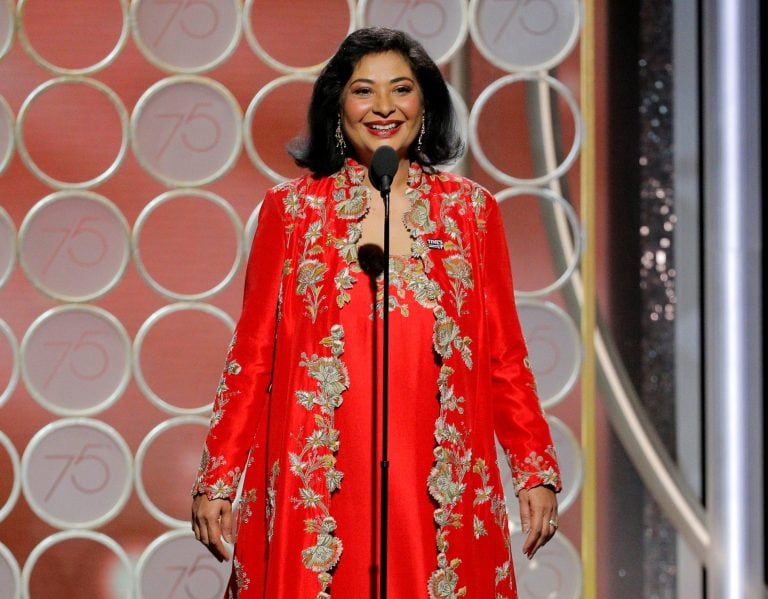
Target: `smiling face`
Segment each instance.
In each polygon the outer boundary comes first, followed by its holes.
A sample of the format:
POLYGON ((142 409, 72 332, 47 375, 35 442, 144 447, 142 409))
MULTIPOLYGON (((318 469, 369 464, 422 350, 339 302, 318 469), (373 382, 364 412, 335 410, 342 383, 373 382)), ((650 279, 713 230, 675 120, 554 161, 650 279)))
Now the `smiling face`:
POLYGON ((366 55, 359 61, 343 91, 342 100, 342 127, 347 141, 354 149, 357 159, 364 165, 369 165, 374 151, 382 145, 392 146, 401 160, 407 159, 408 149, 417 137, 422 123, 423 109, 422 94, 412 70, 402 55, 396 52, 388 52, 366 55))

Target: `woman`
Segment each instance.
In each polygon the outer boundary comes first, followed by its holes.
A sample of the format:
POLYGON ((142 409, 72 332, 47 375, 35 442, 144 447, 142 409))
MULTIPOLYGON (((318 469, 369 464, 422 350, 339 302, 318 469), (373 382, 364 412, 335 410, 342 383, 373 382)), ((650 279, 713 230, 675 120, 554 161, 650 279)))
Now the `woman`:
POLYGON ((366 244, 383 245, 384 203, 369 181, 367 168, 376 149, 386 144, 395 150, 400 164, 392 183, 390 203, 390 472, 387 585, 390 598, 516 597, 503 492, 497 469, 494 432, 511 462, 527 537, 522 551, 530 557, 556 532, 559 476, 550 434, 540 409, 516 313, 504 234, 496 202, 486 190, 466 179, 433 168, 457 157, 462 147, 454 132, 451 102, 442 75, 419 44, 401 32, 375 28, 356 31, 346 39, 317 80, 309 108, 309 135, 293 151, 294 159, 313 173, 270 189, 264 201, 247 271, 243 309, 215 400, 211 425, 194 491, 192 522, 194 533, 220 560, 229 556, 221 540, 236 540, 231 597, 356 599, 376 596, 379 537, 380 392, 372 348, 380 361, 382 283, 370 287, 358 261, 358 248, 366 244), (247 468, 237 516, 233 516, 231 502, 247 468))

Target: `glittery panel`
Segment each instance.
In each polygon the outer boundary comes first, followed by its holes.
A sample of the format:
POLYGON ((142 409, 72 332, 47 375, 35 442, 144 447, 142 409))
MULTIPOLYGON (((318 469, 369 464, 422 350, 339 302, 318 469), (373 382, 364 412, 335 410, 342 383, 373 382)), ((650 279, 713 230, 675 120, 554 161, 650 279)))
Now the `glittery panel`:
MULTIPOLYGON (((675 387, 674 336, 675 302, 674 233, 676 218, 674 213, 672 75, 672 0, 643 0, 641 4, 639 77, 640 149, 639 167, 640 179, 640 281, 643 313, 641 323, 642 341, 640 398, 667 449, 674 455, 675 439, 674 401, 675 387)), ((655 501, 648 494, 644 506, 644 581, 643 598, 674 598, 676 594, 676 534, 674 528, 664 517, 655 501)))

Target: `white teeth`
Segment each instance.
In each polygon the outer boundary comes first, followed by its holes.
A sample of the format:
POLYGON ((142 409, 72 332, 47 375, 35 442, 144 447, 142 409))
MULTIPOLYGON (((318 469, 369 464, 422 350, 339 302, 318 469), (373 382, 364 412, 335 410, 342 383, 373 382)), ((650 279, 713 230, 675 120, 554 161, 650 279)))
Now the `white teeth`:
POLYGON ((370 127, 376 130, 383 131, 394 129, 397 125, 396 123, 390 123, 392 124, 383 125, 371 124, 370 127))

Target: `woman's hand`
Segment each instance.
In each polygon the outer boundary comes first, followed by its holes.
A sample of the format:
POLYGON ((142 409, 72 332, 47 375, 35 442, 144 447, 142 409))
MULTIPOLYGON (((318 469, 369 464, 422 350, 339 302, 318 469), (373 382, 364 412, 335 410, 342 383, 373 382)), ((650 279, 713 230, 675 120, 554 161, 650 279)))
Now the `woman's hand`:
POLYGON ((553 537, 558 527, 557 501, 554 491, 544 485, 518 491, 518 496, 522 529, 527 536, 523 546, 523 552, 530 560, 537 551, 553 537))
POLYGON ((205 494, 198 494, 193 498, 191 521, 193 531, 197 540, 204 544, 219 561, 230 560, 230 555, 224 544, 233 542, 232 530, 233 518, 231 501, 227 499, 219 499, 209 500, 205 494))

